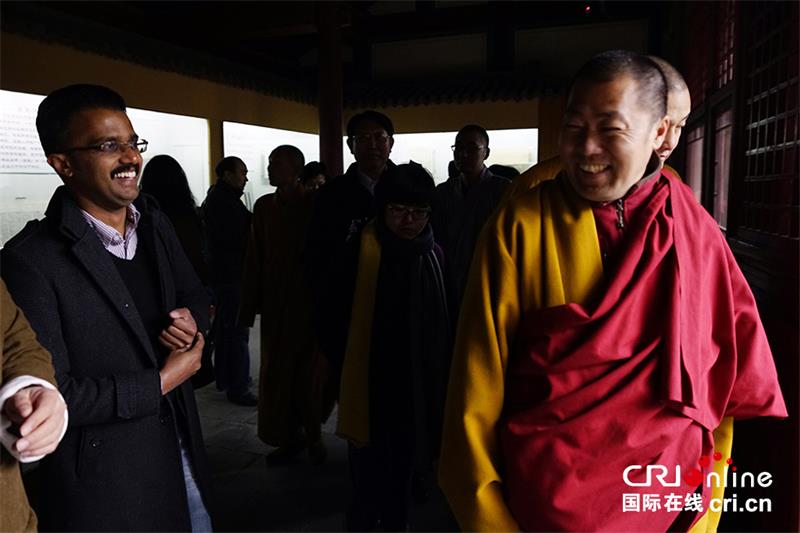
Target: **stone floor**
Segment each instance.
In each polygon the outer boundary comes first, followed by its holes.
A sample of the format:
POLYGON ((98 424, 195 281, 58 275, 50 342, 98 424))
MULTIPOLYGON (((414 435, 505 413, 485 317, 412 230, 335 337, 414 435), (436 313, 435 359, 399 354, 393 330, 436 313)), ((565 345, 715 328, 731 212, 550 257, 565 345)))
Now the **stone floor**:
MULTIPOLYGON (((350 500, 350 486, 346 443, 334 435, 336 415, 335 411, 323 428, 323 440, 328 450, 328 458, 324 464, 315 467, 310 464, 305 454, 298 455, 290 465, 267 468, 265 456, 274 449, 262 443, 256 435, 257 409, 232 405, 212 384, 196 391, 196 395, 212 472, 212 477, 217 505, 217 526, 220 531, 342 531, 344 522, 344 512, 350 500)), ((413 507, 411 517, 413 531, 443 531, 455 529, 455 525, 441 493, 435 490, 428 503, 413 507)), ((251 373, 255 380, 258 375, 258 327, 251 329, 251 373)))

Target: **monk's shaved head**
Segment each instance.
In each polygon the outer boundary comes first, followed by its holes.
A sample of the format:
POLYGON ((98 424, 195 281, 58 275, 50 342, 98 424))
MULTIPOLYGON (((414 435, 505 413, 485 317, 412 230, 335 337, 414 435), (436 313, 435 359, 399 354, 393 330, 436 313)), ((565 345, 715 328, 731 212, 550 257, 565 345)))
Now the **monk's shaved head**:
POLYGON ((660 69, 666 81, 668 93, 675 92, 688 91, 688 87, 683 76, 682 76, 678 70, 665 60, 659 57, 651 55, 647 57, 654 62, 660 69))
POLYGON ((667 85, 667 114, 670 120, 670 127, 663 143, 656 151, 662 163, 669 157, 677 145, 691 110, 691 100, 689 90, 684 78, 677 69, 664 59, 656 56, 647 56, 661 70, 667 85))
POLYGON ((593 57, 580 68, 571 82, 570 96, 577 86, 583 84, 597 84, 608 83, 625 77, 632 79, 636 83, 640 104, 643 109, 647 109, 654 122, 667 115, 667 81, 665 75, 656 63, 647 56, 625 50, 609 50, 593 57))
POLYGON ((302 173, 303 168, 305 165, 305 159, 304 155, 300 149, 292 145, 280 145, 271 152, 270 158, 279 154, 285 154, 290 160, 298 175, 302 173))

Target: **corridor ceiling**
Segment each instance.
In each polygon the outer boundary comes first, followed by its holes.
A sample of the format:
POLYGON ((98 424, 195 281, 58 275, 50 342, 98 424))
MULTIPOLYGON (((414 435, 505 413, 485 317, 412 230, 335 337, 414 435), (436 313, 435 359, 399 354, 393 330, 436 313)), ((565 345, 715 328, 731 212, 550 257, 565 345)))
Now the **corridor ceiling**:
POLYGON ((463 87, 467 78, 486 94, 492 79, 501 81, 512 97, 554 89, 556 84, 533 77, 514 62, 515 31, 639 19, 656 20, 665 8, 664 3, 646 2, 395 1, 319 2, 221 2, 201 1, 25 2, 3 1, 0 5, 0 22, 4 31, 21 33, 169 70, 181 70, 189 74, 229 81, 239 85, 269 85, 275 93, 301 100, 313 100, 318 87, 319 24, 332 24, 341 28, 342 62, 346 101, 369 85, 377 97, 417 84, 422 77, 406 72, 387 80, 377 74, 373 49, 383 44, 481 34, 485 36, 486 59, 482 71, 430 80, 440 95, 448 86, 463 87))

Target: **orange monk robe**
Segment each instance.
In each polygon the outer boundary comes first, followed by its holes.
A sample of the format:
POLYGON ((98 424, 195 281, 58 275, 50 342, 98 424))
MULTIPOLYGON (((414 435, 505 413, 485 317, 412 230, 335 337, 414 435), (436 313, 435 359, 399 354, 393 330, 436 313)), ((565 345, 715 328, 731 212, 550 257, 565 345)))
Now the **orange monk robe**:
POLYGON ((308 285, 302 264, 302 257, 311 210, 311 199, 297 191, 283 197, 277 194, 268 194, 258 199, 254 206, 252 228, 245 263, 242 300, 239 321, 243 325, 252 325, 256 314, 261 313, 261 364, 259 377, 258 436, 266 443, 273 446, 283 446, 291 443, 300 427, 305 427, 310 442, 319 437, 319 413, 314 413, 317 406, 312 390, 312 365, 314 349, 312 336, 308 285))

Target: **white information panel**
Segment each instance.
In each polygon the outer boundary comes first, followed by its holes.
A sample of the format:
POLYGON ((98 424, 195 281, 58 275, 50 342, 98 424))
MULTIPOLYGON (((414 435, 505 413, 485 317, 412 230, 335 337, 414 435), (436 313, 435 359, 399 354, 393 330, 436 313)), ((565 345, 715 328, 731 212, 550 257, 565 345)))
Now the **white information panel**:
MULTIPOLYGON (((420 164, 430 172, 437 184, 444 182, 448 177, 447 171, 449 162, 454 158, 451 146, 455 143, 456 131, 448 132, 396 134, 391 156, 392 161, 399 164, 414 161, 420 164)), ((488 130, 491 151, 486 163, 487 167, 493 164, 511 166, 522 172, 535 164, 538 160, 538 129, 488 130)), ((347 146, 345 137, 343 150, 345 169, 355 161, 347 146)))
POLYGON ((4 91, 0 91, 0 246, 20 230, 28 220, 42 217, 52 192, 62 182, 46 162, 46 158, 39 142, 35 126, 35 119, 38 106, 44 96, 4 91))
POLYGON ((191 190, 198 205, 202 202, 210 185, 209 154, 209 125, 207 119, 129 108, 128 113, 134 129, 140 137, 149 141, 148 150, 142 155, 146 164, 154 156, 163 154, 170 155, 178 161, 185 172, 191 190))

